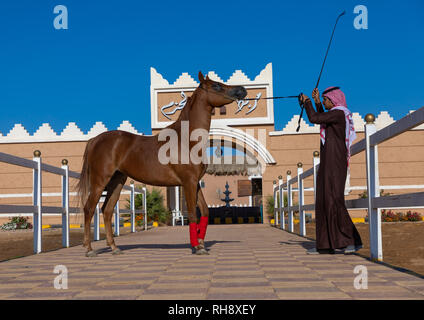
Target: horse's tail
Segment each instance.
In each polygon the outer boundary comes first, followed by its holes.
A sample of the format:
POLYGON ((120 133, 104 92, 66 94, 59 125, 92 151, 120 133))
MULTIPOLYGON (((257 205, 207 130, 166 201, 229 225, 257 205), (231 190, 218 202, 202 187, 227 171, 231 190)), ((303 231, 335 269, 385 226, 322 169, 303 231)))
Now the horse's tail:
POLYGON ((89 184, 90 173, 88 161, 87 156, 88 158, 88 152, 91 140, 90 139, 87 143, 84 153, 83 158, 83 164, 80 176, 80 178, 76 187, 79 199, 79 203, 81 206, 81 208, 85 208, 84 207, 88 198, 90 185, 89 184))

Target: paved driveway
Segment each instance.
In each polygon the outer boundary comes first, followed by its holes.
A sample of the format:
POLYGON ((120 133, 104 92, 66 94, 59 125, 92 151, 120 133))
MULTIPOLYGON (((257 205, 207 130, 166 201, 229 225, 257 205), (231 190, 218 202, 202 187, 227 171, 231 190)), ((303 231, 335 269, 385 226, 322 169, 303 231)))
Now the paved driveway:
POLYGON ((357 255, 306 255, 306 249, 314 246, 314 242, 269 226, 248 224, 244 225, 209 225, 206 242, 210 252, 209 256, 193 256, 188 243, 189 239, 188 227, 161 227, 115 238, 117 245, 125 252, 120 256, 112 256, 110 250, 105 248, 105 241, 94 242, 94 248, 101 253, 95 258, 86 258, 82 246, 63 249, 8 261, 0 263, 0 299, 197 299, 388 299, 424 299, 424 279, 419 278, 367 260, 357 255), (68 289, 54 289, 54 278, 64 274, 52 272, 57 265, 65 265, 68 272, 68 289), (364 267, 358 275, 354 273, 355 266, 365 266, 368 278, 367 289, 356 289, 354 285, 355 276, 364 275, 364 267))

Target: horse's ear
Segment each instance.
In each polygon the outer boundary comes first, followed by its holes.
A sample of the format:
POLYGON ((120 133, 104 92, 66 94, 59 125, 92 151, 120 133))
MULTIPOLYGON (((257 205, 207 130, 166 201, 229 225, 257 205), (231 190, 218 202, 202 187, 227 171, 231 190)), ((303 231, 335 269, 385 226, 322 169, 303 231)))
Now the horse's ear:
POLYGON ((198 76, 200 83, 203 83, 205 80, 203 74, 201 72, 200 70, 198 76))
POLYGON ((209 76, 207 74, 206 76, 206 80, 210 80, 209 76))

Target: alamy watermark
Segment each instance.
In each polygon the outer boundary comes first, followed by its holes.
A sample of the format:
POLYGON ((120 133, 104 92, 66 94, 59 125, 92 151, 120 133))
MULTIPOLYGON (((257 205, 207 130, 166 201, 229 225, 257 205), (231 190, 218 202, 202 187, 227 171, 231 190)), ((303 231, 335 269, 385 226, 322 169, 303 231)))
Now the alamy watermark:
POLYGON ((56 265, 53 271, 55 274, 59 274, 59 275, 55 277, 53 282, 54 288, 59 290, 62 289, 68 289, 68 270, 66 266, 62 265, 56 265))
POLYGON ((354 279, 353 285, 354 283, 354 288, 358 290, 364 289, 368 289, 368 271, 366 266, 362 265, 356 265, 354 269, 354 274, 358 274, 354 279))
MULTIPOLYGON (((355 16, 353 23, 355 29, 359 30, 364 29, 364 30, 368 29, 368 10, 367 6, 363 5, 358 5, 354 7, 353 13, 357 15, 355 16)), ((68 8, 64 5, 56 5, 53 10, 53 13, 58 15, 53 19, 53 24, 54 28, 58 30, 63 29, 68 29, 68 8)))
POLYGON ((364 5, 356 5, 353 11, 354 14, 357 14, 353 22, 355 29, 359 30, 364 29, 364 30, 368 29, 368 8, 364 5))
POLYGON ((66 6, 62 5, 58 5, 54 7, 53 12, 55 14, 59 14, 54 18, 53 23, 54 28, 58 30, 63 29, 68 29, 68 10, 66 6))
POLYGON ((243 153, 243 156, 231 157, 213 157, 208 155, 207 148, 218 149, 234 149, 234 144, 231 138, 222 136, 218 134, 210 135, 209 131, 205 129, 199 128, 193 129, 190 133, 190 125, 189 121, 181 121, 181 127, 177 130, 170 128, 166 128, 160 131, 158 135, 158 141, 163 142, 158 151, 158 159, 160 163, 164 165, 173 164, 235 164, 249 164, 253 165, 257 163, 255 154, 262 148, 266 149, 266 141, 267 133, 265 129, 253 129, 239 130, 234 135, 242 136, 237 141, 237 149, 243 153), (248 155, 246 150, 250 150, 248 155))

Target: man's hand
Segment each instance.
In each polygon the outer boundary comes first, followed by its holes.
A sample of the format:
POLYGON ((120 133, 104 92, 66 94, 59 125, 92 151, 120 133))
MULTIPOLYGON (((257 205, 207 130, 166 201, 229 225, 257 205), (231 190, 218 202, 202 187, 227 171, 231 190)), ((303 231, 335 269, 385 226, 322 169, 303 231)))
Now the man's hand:
POLYGON ((301 103, 302 106, 305 102, 305 101, 309 99, 309 97, 308 97, 302 93, 299 98, 299 102, 301 103))
POLYGON ((318 88, 315 88, 312 93, 312 96, 314 100, 315 104, 320 104, 319 92, 318 88))

